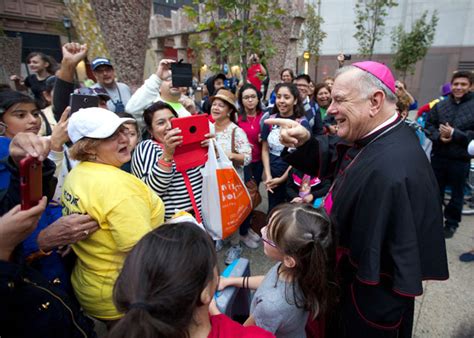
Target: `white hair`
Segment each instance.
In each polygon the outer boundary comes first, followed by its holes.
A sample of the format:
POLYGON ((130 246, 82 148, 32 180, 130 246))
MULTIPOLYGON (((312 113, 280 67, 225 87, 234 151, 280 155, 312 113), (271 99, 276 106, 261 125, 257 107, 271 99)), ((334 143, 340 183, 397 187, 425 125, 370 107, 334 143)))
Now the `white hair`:
POLYGON ((379 79, 372 74, 357 67, 350 65, 341 68, 336 71, 335 78, 342 74, 355 69, 359 70, 357 79, 353 82, 358 86, 361 95, 368 97, 372 94, 374 90, 381 90, 385 93, 386 100, 392 103, 396 103, 397 99, 396 95, 379 79))

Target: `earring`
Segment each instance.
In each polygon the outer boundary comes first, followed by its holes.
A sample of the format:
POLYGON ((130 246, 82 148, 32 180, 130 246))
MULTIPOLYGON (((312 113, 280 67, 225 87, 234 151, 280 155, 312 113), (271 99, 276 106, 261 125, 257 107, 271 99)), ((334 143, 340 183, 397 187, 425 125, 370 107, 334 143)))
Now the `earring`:
POLYGON ((0 136, 6 135, 5 134, 5 133, 8 127, 7 126, 4 122, 0 122, 0 136))

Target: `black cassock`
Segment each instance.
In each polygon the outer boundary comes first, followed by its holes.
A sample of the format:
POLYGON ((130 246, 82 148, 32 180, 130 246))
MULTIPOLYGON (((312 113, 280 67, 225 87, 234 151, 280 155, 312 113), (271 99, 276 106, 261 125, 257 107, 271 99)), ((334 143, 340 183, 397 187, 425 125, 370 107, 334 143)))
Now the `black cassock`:
POLYGON ((323 177, 335 176, 330 198, 333 202, 330 216, 338 235, 338 261, 337 265, 341 294, 336 316, 328 322, 329 336, 342 337, 410 337, 413 321, 414 297, 423 294, 422 281, 427 279, 444 280, 448 278, 448 272, 440 195, 434 174, 414 132, 399 119, 371 135, 350 145, 341 141, 336 143, 326 136, 318 136, 292 152, 285 151, 283 155, 286 161, 296 168, 314 176, 323 177))

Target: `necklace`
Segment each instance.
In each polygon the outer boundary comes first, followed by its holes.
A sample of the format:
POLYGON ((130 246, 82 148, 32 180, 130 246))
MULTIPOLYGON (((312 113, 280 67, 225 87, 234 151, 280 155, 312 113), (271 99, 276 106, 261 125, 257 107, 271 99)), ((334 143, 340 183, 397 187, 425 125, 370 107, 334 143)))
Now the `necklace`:
POLYGON ((253 117, 248 115, 247 114, 247 119, 250 124, 250 127, 253 131, 255 128, 255 122, 257 118, 257 115, 253 116, 253 117), (252 119, 250 118, 252 117, 252 119))
POLYGON ((220 124, 216 122, 214 125, 215 125, 215 131, 218 132, 222 132, 232 123, 229 119, 229 121, 225 121, 225 122, 220 124))

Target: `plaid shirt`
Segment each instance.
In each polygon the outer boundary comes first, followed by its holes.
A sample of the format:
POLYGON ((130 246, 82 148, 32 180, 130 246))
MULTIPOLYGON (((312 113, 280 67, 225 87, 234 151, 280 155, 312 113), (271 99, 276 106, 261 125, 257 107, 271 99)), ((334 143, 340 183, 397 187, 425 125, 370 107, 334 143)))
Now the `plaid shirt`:
POLYGON ((429 113, 425 128, 432 134, 427 135, 433 142, 433 147, 431 156, 441 157, 456 160, 470 161, 470 156, 467 151, 467 145, 474 134, 474 93, 468 93, 461 98, 460 103, 456 103, 452 95, 435 105, 429 113), (448 143, 444 143, 440 140, 439 125, 447 123, 454 128, 454 132, 452 136, 452 141, 448 143))

